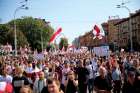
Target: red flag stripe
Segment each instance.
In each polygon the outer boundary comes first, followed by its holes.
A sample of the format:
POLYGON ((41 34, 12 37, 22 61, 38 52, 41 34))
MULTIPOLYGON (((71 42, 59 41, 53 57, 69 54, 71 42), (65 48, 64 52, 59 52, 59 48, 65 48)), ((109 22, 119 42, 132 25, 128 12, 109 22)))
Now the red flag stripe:
POLYGON ((58 34, 60 34, 62 30, 62 28, 59 28, 52 36, 50 39, 49 43, 51 43, 53 40, 54 42, 54 40, 58 34))
POLYGON ((96 25, 95 24, 94 29, 96 32, 96 36, 99 36, 100 32, 100 30, 98 26, 96 25))

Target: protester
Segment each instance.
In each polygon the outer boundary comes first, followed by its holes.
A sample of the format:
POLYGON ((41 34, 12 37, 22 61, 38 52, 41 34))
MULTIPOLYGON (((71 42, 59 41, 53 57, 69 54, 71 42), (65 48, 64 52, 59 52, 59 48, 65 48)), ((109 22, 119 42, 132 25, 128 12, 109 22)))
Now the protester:
POLYGON ((13 77, 12 84, 14 88, 14 93, 19 93, 21 87, 25 85, 30 85, 29 81, 28 81, 27 77, 23 76, 23 70, 24 72, 23 68, 19 67, 17 67, 15 68, 16 76, 13 77))
POLYGON ((140 93, 140 54, 136 52, 132 53, 126 52, 121 52, 117 54, 113 53, 110 54, 110 56, 102 57, 104 56, 98 56, 96 55, 92 52, 87 49, 79 49, 75 51, 50 51, 44 54, 44 52, 40 52, 33 55, 34 51, 31 51, 30 48, 26 47, 24 51, 24 48, 18 51, 19 52, 18 56, 14 56, 7 54, 0 56, 0 83, 5 82, 9 84, 12 83, 14 93, 20 93, 26 92, 24 93, 29 93, 31 92, 27 90, 30 90, 29 86, 30 86, 34 93, 73 93, 79 92, 80 93, 91 93, 95 91, 97 91, 97 93, 110 93, 111 91, 115 93, 140 93), (49 80, 51 76, 53 79, 49 80), (25 86, 27 85, 28 87, 25 86))
POLYGON ((19 93, 33 93, 31 88, 28 86, 22 86, 19 93))
POLYGON ((34 93, 41 93, 42 89, 47 85, 46 83, 46 79, 44 75, 44 72, 41 71, 39 74, 39 78, 36 79, 34 83, 33 90, 34 93))
POLYGON ((66 93, 76 93, 78 90, 78 81, 75 77, 75 74, 72 70, 68 72, 68 77, 66 81, 65 79, 65 84, 64 84, 66 89, 65 92, 66 93))
POLYGON ((64 93, 60 88, 60 82, 58 80, 51 78, 50 77, 47 81, 47 86, 43 88, 43 89, 41 93, 64 93))
POLYGON ((70 65, 68 61, 66 60, 65 59, 64 66, 62 72, 62 78, 61 87, 63 91, 65 91, 65 87, 64 84, 65 80, 69 79, 68 78, 68 73, 70 70, 70 65))
POLYGON ((88 59, 85 60, 86 67, 89 73, 88 84, 88 89, 89 93, 92 93, 93 91, 93 79, 94 81, 93 74, 93 69, 91 63, 90 65, 90 60, 88 59))
POLYGON ((81 93, 87 93, 88 81, 88 79, 89 73, 87 69, 84 65, 84 64, 83 60, 80 60, 79 63, 79 67, 78 67, 76 72, 78 76, 78 83, 79 81, 78 85, 79 91, 81 93))
POLYGON ((122 93, 137 93, 135 83, 136 83, 135 80, 135 72, 133 71, 128 71, 127 75, 128 73, 128 77, 126 82, 125 82, 123 86, 122 93))
POLYGON ((96 77, 94 83, 94 88, 96 92, 97 90, 97 93, 103 93, 100 91, 105 91, 105 93, 111 93, 112 85, 110 85, 107 75, 107 72, 105 68, 101 66, 99 69, 99 76, 96 77))
POLYGON ((8 75, 8 67, 7 66, 3 66, 2 71, 2 75, 0 75, 0 82, 4 81, 8 83, 12 83, 12 78, 13 80, 12 76, 8 75))
POLYGON ((120 64, 116 63, 113 68, 112 73, 113 87, 113 93, 120 93, 121 91, 121 87, 122 81, 121 78, 122 80, 121 76, 121 72, 119 66, 119 65, 120 64))
POLYGON ((139 59, 135 60, 134 59, 133 63, 136 75, 135 78, 136 82, 135 80, 136 84, 136 89, 137 93, 140 93, 140 63, 139 59))
POLYGON ((63 69, 59 61, 55 63, 57 64, 55 65, 56 67, 55 71, 58 77, 58 80, 61 81, 62 81, 62 69, 63 69))

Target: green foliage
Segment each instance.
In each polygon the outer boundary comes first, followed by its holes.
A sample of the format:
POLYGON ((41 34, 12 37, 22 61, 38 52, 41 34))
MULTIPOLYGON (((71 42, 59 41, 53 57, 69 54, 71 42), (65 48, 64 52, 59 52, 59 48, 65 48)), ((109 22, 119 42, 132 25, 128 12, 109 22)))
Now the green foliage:
MULTIPOLYGON (((9 28, 11 27, 7 24, 1 24, 0 27, 0 43, 2 44, 6 44, 7 42, 12 45, 14 46, 14 32, 13 28, 9 28)), ((27 40, 23 33, 22 32, 17 30, 17 45, 19 46, 23 46, 27 44, 28 44, 27 40)))
MULTIPOLYGON (((17 43, 18 49, 21 45, 22 47, 28 44, 27 38, 25 36, 22 32, 22 31, 17 30, 17 43)), ((14 45, 14 31, 12 30, 10 30, 7 35, 8 35, 7 37, 7 41, 11 44, 14 45)))
POLYGON ((3 24, 0 24, 0 43, 2 44, 6 44, 7 40, 7 34, 10 29, 7 25, 3 24))
POLYGON ((68 39, 66 38, 61 38, 59 45, 59 49, 62 50, 63 46, 65 50, 66 51, 68 47, 68 39))
POLYGON ((49 40, 54 31, 52 27, 51 26, 47 24, 45 20, 33 18, 31 17, 23 17, 20 19, 13 20, 6 24, 0 25, 0 31, 2 28, 2 32, 1 30, 0 34, 2 34, 0 38, 0 43, 4 44, 6 41, 10 42, 10 44, 14 45, 14 21, 16 22, 17 34, 17 41, 18 47, 21 46, 25 46, 23 45, 29 44, 32 48, 33 49, 41 49, 41 45, 42 41, 43 43, 44 48, 46 48, 49 40), (5 40, 4 42, 2 41, 5 40), (42 39, 41 37, 42 35, 42 39))

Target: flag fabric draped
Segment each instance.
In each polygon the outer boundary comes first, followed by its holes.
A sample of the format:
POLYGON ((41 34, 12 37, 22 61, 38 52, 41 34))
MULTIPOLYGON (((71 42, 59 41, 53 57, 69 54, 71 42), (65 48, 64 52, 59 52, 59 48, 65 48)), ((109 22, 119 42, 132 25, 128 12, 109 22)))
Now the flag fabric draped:
POLYGON ((62 28, 59 28, 52 36, 50 39, 49 43, 53 42, 55 40, 56 36, 62 32, 62 28))
POLYGON ((101 28, 98 27, 100 26, 94 25, 93 30, 94 37, 92 38, 95 39, 95 38, 102 39, 103 37, 104 36, 105 36, 104 30, 101 28))

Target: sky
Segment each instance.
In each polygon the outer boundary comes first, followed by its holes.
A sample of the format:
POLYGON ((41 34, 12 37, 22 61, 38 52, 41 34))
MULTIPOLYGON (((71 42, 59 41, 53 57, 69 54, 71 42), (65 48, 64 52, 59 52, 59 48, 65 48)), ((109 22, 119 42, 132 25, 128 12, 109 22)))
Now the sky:
MULTIPOLYGON (((100 25, 101 23, 106 22, 109 18, 109 16, 114 16, 119 15, 119 19, 120 18, 128 17, 129 15, 128 11, 126 9, 122 8, 118 9, 117 7, 116 9, 116 5, 120 4, 123 2, 130 2, 125 4, 131 11, 133 14, 136 10, 140 9, 140 0, 28 0, 27 5, 29 8, 28 10, 24 10, 22 9, 17 12, 16 17, 17 18, 19 18, 23 16, 31 16, 35 18, 41 18, 47 20, 45 21, 49 21, 51 26, 56 30, 60 27, 62 27, 64 36, 68 38, 70 44, 74 39, 74 38, 78 37, 85 34, 85 33, 90 31, 93 27, 96 24, 100 25)), ((14 18, 13 15, 16 8, 20 6, 23 3, 19 3, 25 0, 0 0, 0 23, 6 23, 14 18)), ((59 42, 60 38, 56 38, 58 39, 55 41, 59 42)), ((63 37, 62 35, 59 37, 63 37)))

